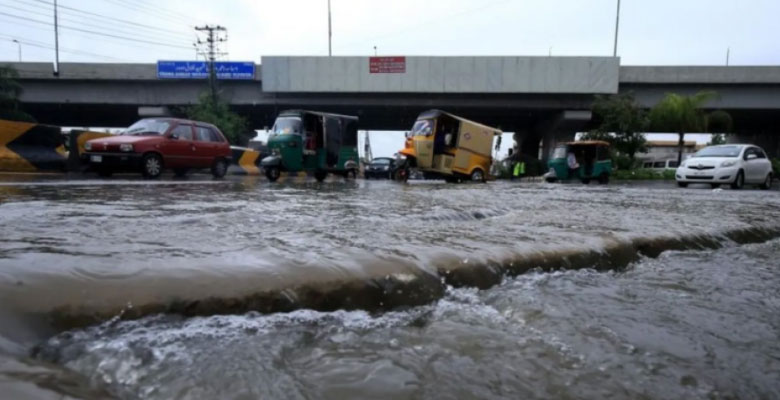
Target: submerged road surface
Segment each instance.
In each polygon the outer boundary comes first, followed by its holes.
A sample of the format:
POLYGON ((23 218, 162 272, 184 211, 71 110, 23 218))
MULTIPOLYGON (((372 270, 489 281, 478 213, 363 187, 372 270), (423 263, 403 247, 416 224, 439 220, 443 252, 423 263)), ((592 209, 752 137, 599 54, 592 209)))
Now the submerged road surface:
POLYGON ((12 398, 43 398, 212 399, 286 398, 297 399, 394 398, 648 398, 780 398, 780 192, 680 189, 669 186, 586 186, 496 182, 484 185, 396 184, 389 182, 290 182, 276 185, 252 178, 221 181, 195 179, 177 181, 20 179, 0 181, 0 392, 12 398))

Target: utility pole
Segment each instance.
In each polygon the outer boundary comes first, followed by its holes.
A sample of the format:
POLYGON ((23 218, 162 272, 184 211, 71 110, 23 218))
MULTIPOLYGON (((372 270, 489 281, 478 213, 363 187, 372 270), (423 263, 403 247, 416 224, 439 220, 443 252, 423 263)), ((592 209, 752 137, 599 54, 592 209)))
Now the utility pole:
POLYGON ((22 48, 21 44, 17 39, 13 39, 13 42, 17 44, 18 46, 18 61, 21 62, 22 62, 22 48))
POLYGON ((57 0, 54 0, 54 22, 55 44, 55 61, 53 74, 56 76, 59 76, 59 57, 58 34, 58 11, 57 0))
POLYGON ((614 42, 613 57, 617 57, 617 53, 618 39, 619 30, 620 12, 621 0, 617 0, 616 25, 615 23, 615 35, 614 42))
POLYGON ((730 47, 727 48, 726 59, 726 66, 729 66, 730 62, 730 47))
POLYGON ((331 12, 331 0, 328 0, 327 4, 328 8, 328 53, 329 57, 332 56, 332 33, 331 12))
POLYGON ((214 104, 217 102, 217 78, 215 68, 215 63, 217 56, 223 55, 227 54, 218 51, 219 43, 227 41, 226 33, 224 37, 220 37, 221 32, 227 32, 226 28, 219 26, 205 25, 200 27, 195 27, 195 31, 207 32, 207 37, 205 42, 198 39, 197 45, 201 45, 205 44, 207 47, 207 57, 209 65, 209 82, 211 97, 214 104))

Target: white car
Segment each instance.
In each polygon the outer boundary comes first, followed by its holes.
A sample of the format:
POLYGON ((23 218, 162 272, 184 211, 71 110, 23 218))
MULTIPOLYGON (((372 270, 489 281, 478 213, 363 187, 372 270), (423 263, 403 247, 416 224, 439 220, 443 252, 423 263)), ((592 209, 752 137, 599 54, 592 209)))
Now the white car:
POLYGON ((762 189, 770 189, 772 181, 772 166, 764 151, 759 147, 752 145, 729 144, 706 147, 684 161, 676 171, 676 181, 680 187, 686 187, 692 183, 700 183, 709 184, 714 188, 718 187, 723 184, 730 184, 733 189, 740 189, 746 184, 758 185, 762 189))

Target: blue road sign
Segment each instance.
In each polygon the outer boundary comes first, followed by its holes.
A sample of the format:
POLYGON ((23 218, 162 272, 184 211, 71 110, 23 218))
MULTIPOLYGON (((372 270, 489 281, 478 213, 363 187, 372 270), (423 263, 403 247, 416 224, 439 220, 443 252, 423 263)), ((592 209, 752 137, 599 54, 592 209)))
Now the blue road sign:
MULTIPOLYGON (((209 70, 208 63, 204 61, 158 61, 157 66, 157 75, 158 79, 208 79, 209 75, 209 70)), ((255 64, 252 62, 215 62, 215 68, 217 79, 226 80, 250 80, 254 79, 255 73, 255 64)))

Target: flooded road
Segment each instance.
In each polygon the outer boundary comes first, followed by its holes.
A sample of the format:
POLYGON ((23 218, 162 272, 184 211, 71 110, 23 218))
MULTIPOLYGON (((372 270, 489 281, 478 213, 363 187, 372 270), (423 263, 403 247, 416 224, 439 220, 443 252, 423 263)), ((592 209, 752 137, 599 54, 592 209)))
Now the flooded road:
POLYGON ((76 398, 594 398, 780 398, 780 262, 780 192, 628 186, 588 186, 498 182, 484 185, 394 184, 387 182, 291 182, 275 185, 249 178, 224 181, 27 180, 0 183, 0 376, 7 393, 66 394, 76 398))

